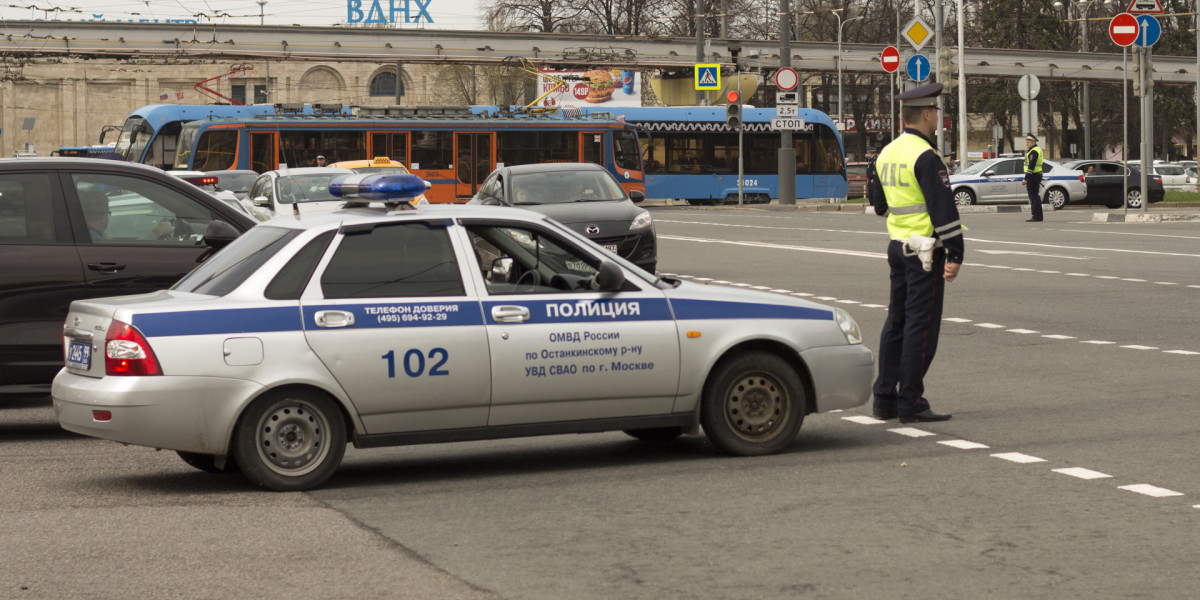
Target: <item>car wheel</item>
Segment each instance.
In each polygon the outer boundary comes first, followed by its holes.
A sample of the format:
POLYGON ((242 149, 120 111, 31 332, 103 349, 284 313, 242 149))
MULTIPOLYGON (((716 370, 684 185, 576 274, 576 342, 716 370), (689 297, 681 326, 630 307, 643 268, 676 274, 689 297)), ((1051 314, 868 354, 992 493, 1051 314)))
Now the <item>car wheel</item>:
POLYGON ((954 192, 953 196, 956 205, 961 206, 966 206, 973 205, 977 202, 975 196, 971 190, 966 188, 960 188, 954 192))
POLYGON ((716 367, 705 387, 701 410, 701 422, 706 435, 720 450, 728 454, 743 456, 753 456, 777 453, 793 442, 802 424, 806 405, 803 387, 795 370, 783 359, 773 354, 755 351, 737 354, 722 360, 716 367))
POLYGON ((345 451, 346 431, 343 415, 333 400, 318 392, 300 389, 268 394, 254 401, 242 415, 234 432, 233 451, 236 463, 246 477, 259 486, 278 491, 300 491, 314 488, 328 479, 338 467, 345 451))
POLYGON ((684 433, 682 427, 664 427, 662 428, 657 428, 630 430, 625 430, 624 433, 641 441, 658 443, 669 442, 679 437, 684 433))
POLYGON ((1046 202, 1050 205, 1053 210, 1060 210, 1068 204, 1068 196, 1065 190, 1060 187, 1053 187, 1046 192, 1046 202))
POLYGON ((236 467, 232 460, 226 460, 223 467, 218 467, 217 462, 218 456, 205 454, 177 451, 177 455, 186 463, 195 468, 208 473, 223 473, 236 471, 236 467))
POLYGON ((1140 208, 1142 204, 1141 188, 1130 188, 1127 193, 1126 200, 1127 198, 1127 204, 1129 208, 1140 208))

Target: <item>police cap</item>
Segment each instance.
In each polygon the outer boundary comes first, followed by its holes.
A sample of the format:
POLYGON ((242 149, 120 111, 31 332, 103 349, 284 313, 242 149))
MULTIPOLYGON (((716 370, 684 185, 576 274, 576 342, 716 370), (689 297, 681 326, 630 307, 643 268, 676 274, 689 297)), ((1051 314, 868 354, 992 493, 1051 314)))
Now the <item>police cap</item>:
POLYGON ((942 83, 932 83, 909 90, 900 94, 895 97, 896 100, 902 101, 904 106, 915 107, 936 107, 938 98, 944 87, 942 83))

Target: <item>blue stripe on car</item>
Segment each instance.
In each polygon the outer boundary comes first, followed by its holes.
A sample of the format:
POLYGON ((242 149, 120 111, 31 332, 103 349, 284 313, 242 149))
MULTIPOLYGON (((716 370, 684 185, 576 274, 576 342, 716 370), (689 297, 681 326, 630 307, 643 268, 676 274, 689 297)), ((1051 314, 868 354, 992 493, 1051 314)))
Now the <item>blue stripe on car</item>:
POLYGON ((298 306, 284 307, 252 308, 205 310, 138 314, 133 317, 132 324, 147 337, 179 336, 192 335, 292 331, 301 329, 301 314, 298 306))
POLYGON ((783 305, 685 299, 672 300, 677 320, 728 319, 794 319, 817 320, 833 320, 832 310, 825 309, 783 305))

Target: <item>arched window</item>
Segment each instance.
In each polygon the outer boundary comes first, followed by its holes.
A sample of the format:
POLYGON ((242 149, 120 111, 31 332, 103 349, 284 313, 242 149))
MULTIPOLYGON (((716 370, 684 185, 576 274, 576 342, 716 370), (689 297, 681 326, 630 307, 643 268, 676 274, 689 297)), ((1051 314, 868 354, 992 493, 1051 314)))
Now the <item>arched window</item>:
MULTIPOLYGON (((396 97, 396 73, 391 71, 384 71, 379 73, 371 79, 369 91, 369 95, 373 97, 396 97)), ((403 80, 400 81, 400 95, 403 96, 405 91, 403 80)))

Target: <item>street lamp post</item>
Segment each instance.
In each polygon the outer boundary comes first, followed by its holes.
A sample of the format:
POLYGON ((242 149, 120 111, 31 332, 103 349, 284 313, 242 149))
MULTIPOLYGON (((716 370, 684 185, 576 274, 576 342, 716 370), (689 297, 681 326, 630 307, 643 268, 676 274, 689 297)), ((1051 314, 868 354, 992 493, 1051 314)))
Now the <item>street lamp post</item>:
MULTIPOLYGON (((1085 80, 1082 84, 1082 118, 1084 130, 1083 149, 1083 159, 1091 159, 1090 126, 1090 83, 1085 80)), ((1075 6, 1081 25, 1081 53, 1089 52, 1088 41, 1089 24, 1087 15, 1091 5, 1097 2, 1104 4, 1112 4, 1114 0, 1079 0, 1071 3, 1075 6)), ((1055 0, 1054 6, 1061 8, 1064 3, 1060 0, 1055 0)))
MULTIPOLYGON (((265 98, 267 102, 270 102, 271 89, 270 68, 270 63, 269 59, 265 59, 266 67, 266 81, 265 98)), ((257 0, 257 3, 260 7, 260 26, 264 25, 264 10, 267 0, 257 0)))
POLYGON ((842 77, 842 38, 843 26, 852 21, 864 18, 863 16, 854 17, 843 21, 840 12, 843 9, 834 9, 829 11, 838 17, 838 24, 837 53, 838 103, 838 115, 843 131, 845 130, 845 122, 843 110, 842 77))

